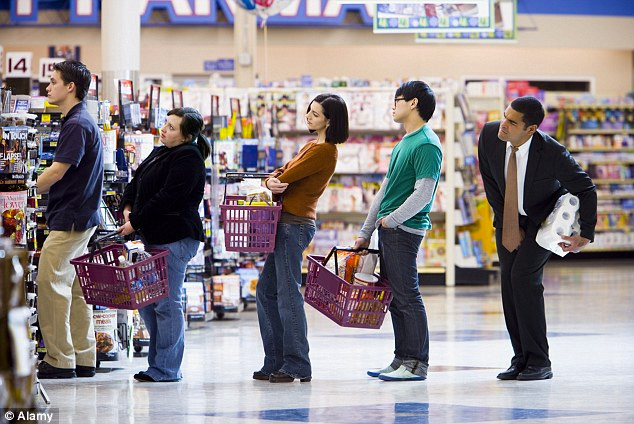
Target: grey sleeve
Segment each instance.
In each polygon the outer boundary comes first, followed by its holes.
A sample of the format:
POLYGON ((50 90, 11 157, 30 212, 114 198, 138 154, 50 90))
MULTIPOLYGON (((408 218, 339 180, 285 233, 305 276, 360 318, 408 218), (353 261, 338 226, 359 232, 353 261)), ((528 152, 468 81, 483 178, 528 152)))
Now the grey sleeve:
POLYGON ((432 199, 436 182, 433 178, 423 178, 416 181, 413 193, 410 195, 400 207, 388 215, 385 219, 385 226, 389 228, 395 228, 414 216, 424 208, 432 199))
POLYGON ((381 185, 381 186, 374 199, 371 206, 365 221, 359 233, 359 237, 364 238, 369 241, 373 233, 376 228, 376 222, 379 209, 382 200, 384 196, 385 188, 389 178, 385 178, 381 185))

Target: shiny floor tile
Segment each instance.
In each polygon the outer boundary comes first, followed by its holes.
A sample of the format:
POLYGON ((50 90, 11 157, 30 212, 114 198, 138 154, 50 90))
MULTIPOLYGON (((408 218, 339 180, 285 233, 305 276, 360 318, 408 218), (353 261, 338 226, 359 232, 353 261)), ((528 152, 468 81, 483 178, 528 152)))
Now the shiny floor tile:
POLYGON ((507 368, 512 353, 505 329, 498 286, 476 287, 421 287, 430 325, 430 367, 428 379, 422 382, 384 382, 366 375, 365 370, 387 365, 392 358, 393 342, 389 316, 380 330, 349 329, 339 327, 306 305, 314 380, 310 383, 275 384, 251 379, 251 373, 261 367, 262 350, 254 307, 226 319, 196 325, 187 332, 183 370, 185 379, 178 383, 141 383, 133 380, 132 375, 146 366, 145 358, 125 358, 117 362, 102 363, 103 370, 94 378, 43 382, 55 408, 59 408, 60 423, 234 423, 239 424, 304 422, 341 424, 366 423, 594 423, 634 423, 634 305, 634 267, 620 262, 587 263, 576 261, 565 261, 549 265, 544 280, 551 357, 554 374, 553 380, 528 382, 496 380, 497 373, 507 368))

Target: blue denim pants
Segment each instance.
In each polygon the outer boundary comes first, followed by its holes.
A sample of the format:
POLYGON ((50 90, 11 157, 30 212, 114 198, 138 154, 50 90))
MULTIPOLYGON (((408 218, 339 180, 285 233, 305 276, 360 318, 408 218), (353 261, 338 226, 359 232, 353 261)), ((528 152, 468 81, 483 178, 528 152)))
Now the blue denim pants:
POLYGON ((307 325, 304 307, 304 300, 300 290, 302 279, 301 269, 303 252, 309 244, 315 233, 315 226, 308 224, 294 224, 278 223, 275 250, 268 255, 257 285, 256 293, 258 320, 265 354, 264 363, 261 371, 267 374, 282 371, 296 378, 310 377, 312 372, 309 357, 309 347, 307 337, 307 325))
POLYGON ((403 361, 407 364, 418 361, 422 363, 422 367, 426 370, 429 358, 429 340, 427 318, 425 309, 420 291, 416 261, 417 252, 424 236, 409 233, 400 229, 388 229, 380 226, 378 233, 379 237, 379 243, 381 272, 389 280, 393 296, 389 309, 391 315, 395 339, 395 357, 403 361))
POLYGON ((184 337, 185 325, 181 297, 186 268, 190 260, 196 255, 200 242, 192 238, 186 238, 172 243, 156 245, 146 245, 150 248, 158 248, 167 249, 171 252, 167 255, 169 296, 140 309, 139 312, 148 330, 150 337, 148 360, 149 368, 145 373, 157 381, 166 380, 174 380, 182 378, 180 370, 184 349, 184 337))

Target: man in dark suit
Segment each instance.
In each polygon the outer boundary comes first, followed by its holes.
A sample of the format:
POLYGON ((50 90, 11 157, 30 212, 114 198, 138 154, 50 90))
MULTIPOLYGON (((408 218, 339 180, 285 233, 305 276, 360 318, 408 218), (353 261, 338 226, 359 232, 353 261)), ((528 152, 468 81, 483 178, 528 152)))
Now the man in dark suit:
POLYGON ((569 192, 580 199, 579 220, 581 231, 578 236, 563 236, 560 245, 564 251, 577 252, 593 240, 596 221, 597 199, 596 188, 588 175, 582 170, 563 145, 538 129, 544 117, 544 111, 540 102, 533 97, 519 97, 504 111, 504 120, 487 123, 480 134, 478 149, 479 164, 487 198, 494 211, 494 222, 501 272, 502 300, 506 324, 514 352, 510 368, 496 377, 502 380, 538 380, 552 378, 551 363, 549 359, 542 280, 544 267, 551 253, 537 244, 535 239, 540 226, 552 210, 559 197, 569 192))

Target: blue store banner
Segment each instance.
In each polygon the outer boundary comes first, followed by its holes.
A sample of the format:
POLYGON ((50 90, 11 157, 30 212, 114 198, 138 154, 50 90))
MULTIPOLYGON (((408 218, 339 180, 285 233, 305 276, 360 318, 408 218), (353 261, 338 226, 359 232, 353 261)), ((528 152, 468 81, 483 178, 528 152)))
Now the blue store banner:
MULTIPOLYGON (((372 27, 375 4, 346 4, 338 0, 295 0, 279 14, 271 17, 267 21, 268 25, 297 26, 372 27), (354 15, 352 20, 348 15, 354 15)), ((202 25, 223 26, 232 25, 234 12, 238 6, 233 0, 142 0, 141 25, 202 25), (163 11, 167 13, 168 23, 153 22, 151 18, 154 11, 163 11), (219 15, 224 15, 226 19, 220 19, 219 15)), ((101 0, 2 0, 0 4, 0 11, 9 11, 9 23, 0 26, 20 24, 50 26, 48 22, 38 20, 39 10, 53 10, 68 11, 68 25, 99 25, 101 0)), ((634 0, 604 0, 600 2, 593 0, 518 0, 517 12, 521 14, 589 15, 596 16, 634 16, 634 0)), ((409 4, 421 4, 411 0, 409 4)))

